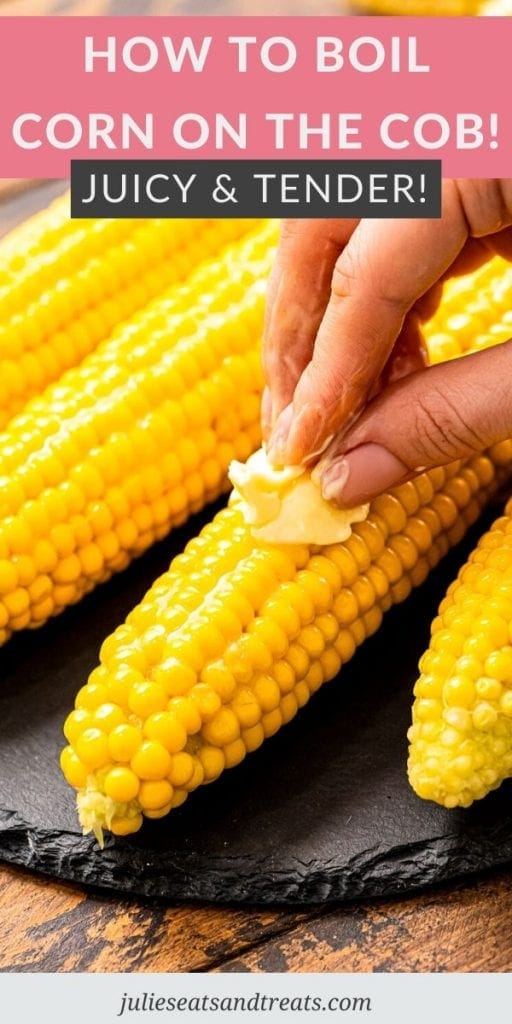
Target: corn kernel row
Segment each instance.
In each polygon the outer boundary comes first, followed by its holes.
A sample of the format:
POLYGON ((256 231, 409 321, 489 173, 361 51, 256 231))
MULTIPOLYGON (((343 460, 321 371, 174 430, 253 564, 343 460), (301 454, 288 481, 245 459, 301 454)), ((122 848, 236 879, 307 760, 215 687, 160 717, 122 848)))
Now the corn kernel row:
POLYGON ((47 246, 41 248, 42 240, 36 232, 36 243, 16 246, 17 231, 8 246, 14 246, 0 289, 0 428, 21 409, 32 395, 39 393, 67 369, 78 364, 119 323, 175 281, 183 280, 201 260, 218 251, 219 247, 247 232, 250 222, 236 219, 217 222, 205 220, 95 221, 71 222, 60 207, 57 219, 62 237, 54 238, 52 209, 50 208, 47 246))
POLYGON ((14 327, 19 326, 23 331, 23 315, 35 303, 41 305, 42 295, 48 301, 59 282, 72 276, 90 261, 105 254, 131 237, 144 222, 133 220, 72 220, 69 215, 69 195, 66 194, 16 227, 0 240, 0 320, 2 345, 0 349, 3 353, 4 337, 8 353, 11 345, 15 344, 9 332, 5 335, 4 327, 14 318, 14 327))
POLYGON ((132 220, 71 220, 69 213, 70 197, 68 192, 54 201, 46 208, 34 214, 0 239, 0 318, 2 322, 15 312, 21 312, 28 303, 59 280, 59 272, 78 268, 84 261, 127 238, 137 228, 137 222, 132 220))
POLYGON ((408 767, 411 784, 418 795, 451 808, 458 806, 466 807, 500 785, 512 772, 512 501, 503 514, 483 537, 449 588, 432 625, 431 645, 420 661, 421 674, 416 684, 412 726, 409 731, 410 746, 408 767))
POLYGON ((0 642, 5 641, 12 631, 39 625, 106 579, 225 488, 227 467, 232 458, 246 458, 260 442, 259 407, 262 384, 259 350, 265 286, 275 242, 276 225, 261 227, 215 260, 205 263, 182 287, 174 287, 119 328, 99 349, 31 402, 0 437, 0 642))
POLYGON ((67 780, 79 790, 78 803, 81 825, 100 836, 105 827, 120 835, 138 830, 144 817, 160 817, 181 804, 192 790, 217 778, 225 768, 234 766, 293 717, 325 681, 333 678, 362 642, 378 628, 386 610, 407 597, 473 522, 512 460, 512 442, 496 451, 497 464, 485 455, 426 473, 373 501, 368 521, 356 525, 346 543, 322 548, 257 545, 235 504, 220 513, 184 551, 101 648, 101 663, 79 693, 64 730, 69 743, 60 761, 67 780))
POLYGON ((450 281, 444 287, 443 298, 438 310, 425 326, 424 330, 431 362, 436 363, 466 355, 508 340, 512 337, 512 266, 503 259, 496 257, 473 273, 450 281), (499 311, 493 323, 489 318, 489 311, 495 309, 499 311))

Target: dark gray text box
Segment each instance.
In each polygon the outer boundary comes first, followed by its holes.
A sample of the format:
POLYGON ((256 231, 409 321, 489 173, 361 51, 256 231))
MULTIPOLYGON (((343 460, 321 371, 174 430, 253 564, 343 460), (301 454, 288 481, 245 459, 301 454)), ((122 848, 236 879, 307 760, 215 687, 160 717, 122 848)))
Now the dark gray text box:
POLYGON ((201 217, 289 217, 308 218, 327 217, 406 218, 432 218, 441 216, 441 161, 301 160, 131 160, 71 161, 71 212, 73 218, 170 217, 184 218, 201 217))

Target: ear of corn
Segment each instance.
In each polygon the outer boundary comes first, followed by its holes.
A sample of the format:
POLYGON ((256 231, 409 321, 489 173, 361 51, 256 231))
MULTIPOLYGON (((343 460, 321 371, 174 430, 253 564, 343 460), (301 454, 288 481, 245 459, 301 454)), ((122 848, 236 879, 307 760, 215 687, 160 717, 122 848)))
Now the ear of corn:
POLYGON ((512 500, 502 516, 482 538, 454 582, 450 586, 433 623, 431 645, 420 661, 421 674, 414 691, 413 724, 410 729, 409 778, 417 795, 451 808, 458 806, 466 807, 500 785, 512 772, 512 500))
POLYGON ((217 252, 221 245, 246 233, 251 222, 236 219, 220 222, 205 220, 105 220, 71 221, 67 209, 69 201, 66 196, 0 241, 0 428, 34 396, 70 367, 76 365, 104 339, 115 326, 173 283, 184 279, 200 261, 217 252))
MULTIPOLYGON (((367 521, 356 525, 346 543, 320 548, 301 546, 263 546, 254 541, 236 505, 221 512, 185 550, 102 647, 101 662, 79 694, 64 729, 69 743, 60 759, 66 779, 78 789, 79 816, 85 831, 93 830, 100 839, 104 827, 120 835, 138 830, 144 817, 160 817, 183 802, 199 784, 211 782, 280 729, 325 681, 333 678, 363 640, 378 629, 385 611, 407 597, 474 521, 503 473, 485 454, 464 463, 426 473, 374 501, 367 521)), ((499 458, 512 459, 512 441, 499 458)))
MULTIPOLYGON (((152 543, 220 493, 227 483, 226 470, 232 458, 245 459, 260 443, 259 404, 262 386, 259 351, 265 284, 270 267, 277 227, 271 224, 258 228, 215 260, 203 264, 184 286, 173 288, 118 329, 99 349, 28 405, 0 437, 0 643, 14 630, 37 626, 123 567, 152 543)), ((223 237, 226 222, 219 222, 219 237, 223 237)))

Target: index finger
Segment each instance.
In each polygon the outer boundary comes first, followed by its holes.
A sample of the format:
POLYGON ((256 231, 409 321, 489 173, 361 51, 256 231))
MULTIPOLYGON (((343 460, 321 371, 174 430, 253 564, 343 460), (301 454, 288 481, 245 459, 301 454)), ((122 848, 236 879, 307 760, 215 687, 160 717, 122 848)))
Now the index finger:
POLYGON ((330 297, 316 337, 311 360, 303 371, 295 389, 292 402, 282 414, 270 439, 269 454, 277 464, 301 462, 322 448, 333 433, 338 432, 351 421, 365 403, 373 385, 385 366, 411 306, 447 271, 465 244, 469 231, 457 189, 452 181, 446 181, 443 190, 443 217, 439 220, 366 220, 359 223, 337 261, 332 280, 330 297))
POLYGON ((280 239, 267 291, 266 311, 263 350, 263 363, 272 406, 271 416, 272 422, 291 400, 300 376, 310 360, 316 335, 329 298, 330 285, 334 264, 358 221, 351 220, 290 220, 282 222, 280 239))

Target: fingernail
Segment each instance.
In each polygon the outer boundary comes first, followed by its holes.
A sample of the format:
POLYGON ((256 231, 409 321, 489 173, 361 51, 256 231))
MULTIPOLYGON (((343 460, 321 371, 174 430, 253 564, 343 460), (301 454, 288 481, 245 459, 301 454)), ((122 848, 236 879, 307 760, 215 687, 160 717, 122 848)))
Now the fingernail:
POLYGON ((325 468, 321 478, 321 488, 324 499, 330 501, 337 500, 342 493, 348 478, 349 472, 349 465, 344 457, 336 459, 326 470, 325 468))
POLYGON ((293 417, 293 407, 290 403, 281 413, 278 418, 270 437, 267 449, 269 460, 276 465, 280 465, 285 463, 287 442, 293 417))
POLYGON ((322 474, 322 493, 324 498, 346 507, 354 506, 382 493, 390 487, 394 486, 410 475, 410 471, 406 465, 387 449, 380 445, 372 443, 368 443, 359 446, 333 462, 322 474))
MULTIPOLYGON (((316 485, 321 487, 323 475, 333 464, 335 460, 333 456, 329 457, 329 455, 325 453, 325 448, 324 453, 316 463, 311 471, 311 478, 316 485)), ((333 435, 331 435, 326 444, 326 449, 333 439, 333 435)), ((344 460, 340 457, 337 461, 340 462, 344 460)))
POLYGON ((326 420, 323 408, 315 403, 307 403, 295 416, 292 403, 286 407, 278 418, 268 446, 269 458, 277 465, 290 463, 295 464, 302 464, 318 455, 325 446, 326 441, 322 441, 324 435, 326 420))
POLYGON ((298 414, 293 417, 287 437, 285 455, 286 460, 298 464, 303 464, 316 457, 325 448, 325 437, 326 419, 324 410, 318 403, 308 403, 303 406, 298 414))

